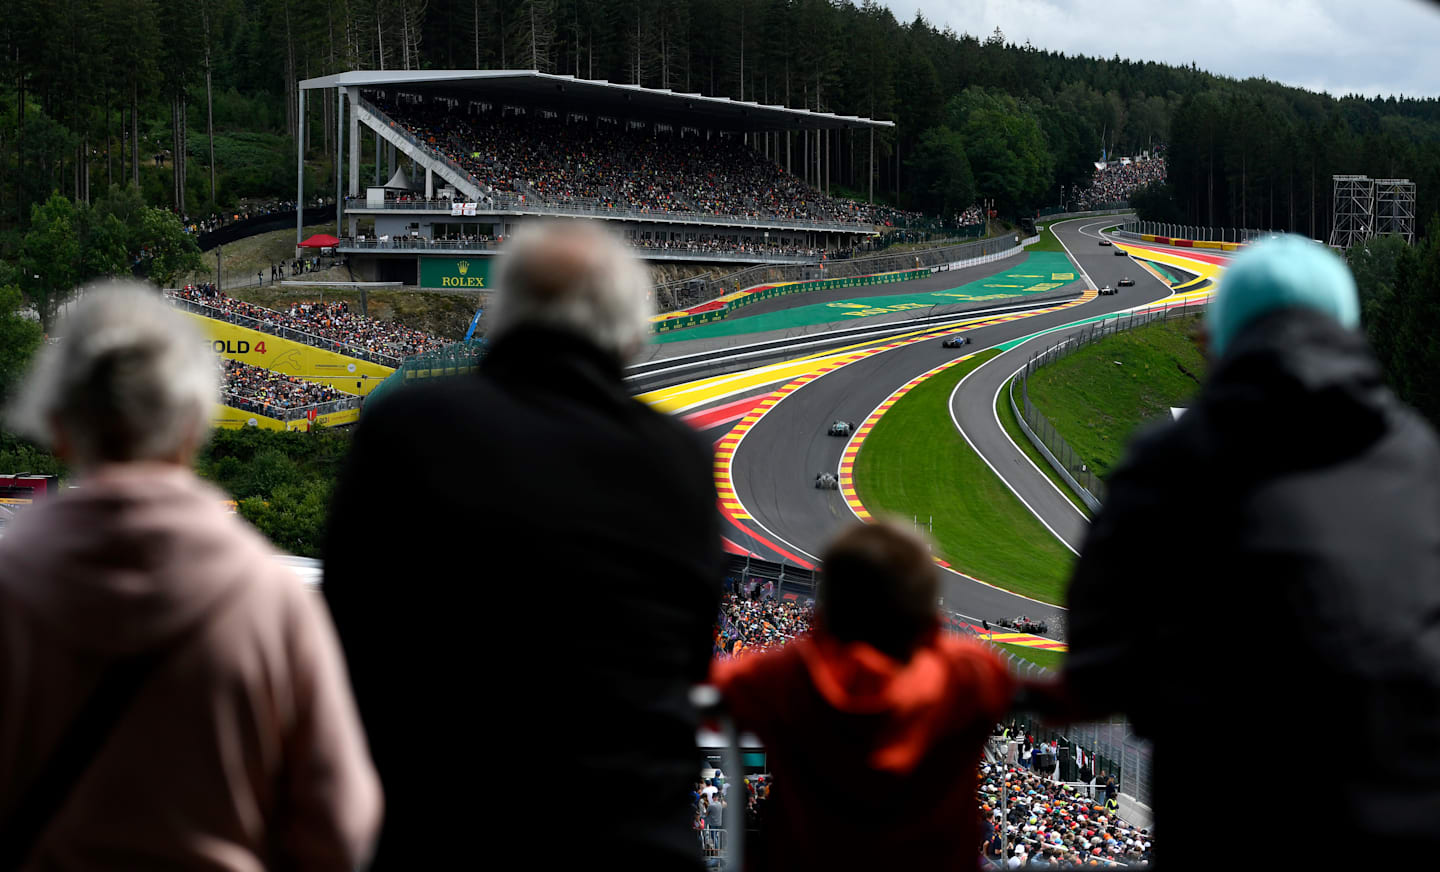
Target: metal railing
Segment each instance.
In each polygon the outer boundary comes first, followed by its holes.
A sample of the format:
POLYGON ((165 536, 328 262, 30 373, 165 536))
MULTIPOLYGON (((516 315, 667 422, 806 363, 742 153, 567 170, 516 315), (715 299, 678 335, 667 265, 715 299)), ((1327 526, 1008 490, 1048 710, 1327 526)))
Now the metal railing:
MULTIPOLYGON (((342 239, 337 248, 342 251, 360 250, 437 251, 500 251, 502 243, 492 239, 433 239, 422 236, 393 236, 387 239, 342 239)), ((688 255, 707 258, 760 259, 770 262, 785 263, 817 263, 821 254, 803 254, 760 248, 752 250, 710 248, 700 245, 678 243, 673 245, 635 244, 630 246, 642 257, 649 253, 673 255, 681 257, 688 255)))
POLYGON ((1037 220, 1054 221, 1071 218, 1092 216, 1097 217, 1114 214, 1119 214, 1131 211, 1128 202, 1120 201, 1112 203, 1099 204, 1093 209, 1074 211, 1063 211, 1063 207, 1055 207, 1051 209, 1042 209, 1037 212, 1037 220))
POLYGON ((287 422, 307 418, 312 410, 317 416, 360 408, 362 400, 360 396, 349 396, 335 400, 303 406, 289 406, 232 393, 226 391, 222 396, 223 405, 287 422))
POLYGON ((321 349, 391 367, 398 367, 402 361, 402 357, 323 337, 303 331, 267 322, 196 301, 174 296, 174 289, 165 291, 164 297, 172 306, 192 313, 245 327, 321 349))
POLYGON ((1134 234, 1145 234, 1192 241, 1225 242, 1239 244, 1243 244, 1287 231, 1232 227, 1208 227, 1204 226, 1144 221, 1132 221, 1121 226, 1122 231, 1134 234))
POLYGON ((1105 483, 1056 430, 1030 399, 1028 392, 1028 378, 1039 369, 1062 359, 1103 338, 1149 324, 1199 316, 1209 303, 1203 301, 1168 305, 1163 303, 1146 309, 1122 313, 1085 326, 1067 336, 1060 342, 1032 355, 1019 375, 1009 383, 1009 395, 1012 408, 1022 429, 1035 447, 1092 511, 1098 510, 1105 497, 1105 483), (1021 383, 1021 401, 1017 404, 1014 391, 1016 379, 1021 383))

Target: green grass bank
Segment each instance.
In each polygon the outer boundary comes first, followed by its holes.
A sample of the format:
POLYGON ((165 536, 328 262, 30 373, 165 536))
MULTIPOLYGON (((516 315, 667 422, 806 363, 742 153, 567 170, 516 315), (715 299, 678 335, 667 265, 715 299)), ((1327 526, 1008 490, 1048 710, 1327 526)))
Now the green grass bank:
POLYGON ((855 468, 858 495, 875 516, 934 518, 933 536, 939 555, 957 570, 1025 595, 1053 603, 1062 603, 1073 555, 1021 504, 954 428, 948 409, 948 399, 956 384, 967 374, 999 352, 991 350, 931 378, 905 395, 880 421, 863 444, 855 468))
POLYGON ((1127 441, 1144 424, 1169 416, 1171 407, 1186 407, 1206 375, 1207 364, 1200 342, 1198 319, 1187 318, 1134 329, 1108 337, 1034 373, 1028 385, 1031 401, 1100 477, 1105 478, 1122 459, 1127 441))

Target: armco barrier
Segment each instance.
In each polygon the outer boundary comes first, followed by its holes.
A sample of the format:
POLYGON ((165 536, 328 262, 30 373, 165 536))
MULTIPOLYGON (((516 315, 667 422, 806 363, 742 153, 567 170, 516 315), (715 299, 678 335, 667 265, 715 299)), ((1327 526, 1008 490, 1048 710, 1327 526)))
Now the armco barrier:
POLYGON ((721 297, 718 301, 723 305, 710 310, 653 322, 654 333, 662 333, 723 319, 731 312, 757 301, 780 296, 837 288, 871 286, 905 281, 931 276, 931 269, 921 269, 875 275, 806 281, 768 286, 756 290, 739 292, 721 297))

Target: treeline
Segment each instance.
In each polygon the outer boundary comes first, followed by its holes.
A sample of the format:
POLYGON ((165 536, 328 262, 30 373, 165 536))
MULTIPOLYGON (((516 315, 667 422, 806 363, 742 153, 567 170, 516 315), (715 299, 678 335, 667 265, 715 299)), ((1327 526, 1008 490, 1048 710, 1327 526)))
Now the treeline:
MULTIPOLYGON (((873 168, 878 195, 938 211, 973 194, 1015 213, 1054 203, 1085 179, 1102 150, 1128 155, 1164 141, 1174 144, 1175 183, 1147 204, 1152 214, 1197 223, 1323 229, 1329 172, 1411 176, 1419 182, 1422 203, 1436 195, 1440 100, 1331 99, 1257 79, 1237 83, 1187 66, 1070 56, 1012 43, 982 20, 955 22, 961 33, 917 17, 904 23, 873 0, 508 0, 61 0, 45 4, 19 4, 0 20, 0 69, 12 86, 0 96, 0 120, 18 135, 0 142, 0 228, 28 221, 29 207, 57 189, 76 200, 124 179, 140 185, 150 203, 200 213, 243 196, 290 195, 299 80, 348 69, 487 68, 530 69, 893 120, 898 127, 879 136, 873 167, 867 141, 837 136, 825 157, 838 191, 865 192, 873 168), (964 152, 967 168, 949 160, 964 152), (171 155, 156 168, 154 154, 171 155)), ((307 101, 306 145, 319 179, 333 147, 335 108, 332 93, 307 101)))
POLYGON ((1134 203, 1147 219, 1218 227, 1240 227, 1293 231, 1326 241, 1333 222, 1332 174, 1363 174, 1375 178, 1408 178, 1417 183, 1417 201, 1426 212, 1434 208, 1440 185, 1440 101, 1347 98, 1336 100, 1257 79, 1238 83, 1222 81, 1209 88, 1183 96, 1172 120, 1169 184, 1134 203))
POLYGON ((1387 380, 1399 396, 1426 417, 1433 426, 1440 430, 1440 384, 1435 375, 1440 372, 1440 345, 1435 338, 1440 332, 1440 255, 1440 214, 1430 220, 1425 240, 1413 246, 1394 236, 1378 237, 1350 248, 1347 257, 1361 296, 1362 324, 1387 380))

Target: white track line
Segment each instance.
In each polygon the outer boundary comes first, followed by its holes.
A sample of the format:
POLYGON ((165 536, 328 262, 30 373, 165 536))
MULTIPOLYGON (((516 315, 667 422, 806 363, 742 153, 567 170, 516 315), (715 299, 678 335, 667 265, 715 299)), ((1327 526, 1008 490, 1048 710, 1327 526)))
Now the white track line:
POLYGON ((995 421, 1001 432, 1014 448, 1017 454, 1025 459, 1045 481, 1051 485, 1067 504, 1075 508, 1078 514, 1089 524, 1090 519, 1058 485, 1047 475, 1039 467, 1010 435, 1008 431, 1000 420, 998 409, 1001 393, 1025 367, 1023 365, 998 386, 992 402, 992 409, 995 409, 995 421))
POLYGON ((948 409, 953 425, 962 436, 975 454, 979 457, 1026 508, 1048 530, 1068 549, 1078 556, 1079 552, 1047 522, 1045 518, 1021 495, 1015 487, 984 454, 980 452, 959 421, 955 413, 955 397, 970 378, 1001 357, 1001 355, 987 361, 974 369, 959 381, 947 400, 948 409))

